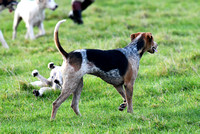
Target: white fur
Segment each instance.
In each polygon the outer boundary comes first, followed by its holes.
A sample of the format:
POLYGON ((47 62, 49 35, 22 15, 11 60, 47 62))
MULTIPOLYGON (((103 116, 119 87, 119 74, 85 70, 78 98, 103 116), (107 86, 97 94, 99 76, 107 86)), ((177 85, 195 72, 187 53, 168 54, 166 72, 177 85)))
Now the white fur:
POLYGON ((63 84, 63 80, 61 70, 61 66, 55 66, 55 64, 53 69, 51 69, 50 76, 48 79, 44 78, 42 75, 41 76, 37 70, 34 70, 32 73, 33 76, 37 77, 40 81, 31 82, 30 84, 33 86, 36 86, 41 87, 39 91, 39 96, 42 96, 43 93, 48 90, 53 90, 51 89, 55 90, 57 89, 62 90, 62 89, 61 85, 63 84), (53 81, 58 80, 59 82, 59 84, 57 84, 53 81))
POLYGON ((9 47, 6 42, 0 29, 0 42, 2 43, 3 47, 8 48, 9 48, 9 47))
POLYGON ((84 2, 84 0, 72 0, 71 3, 76 2, 84 2))
POLYGON ((25 38, 35 39, 37 37, 41 36, 45 34, 44 26, 43 25, 43 21, 45 17, 45 11, 44 13, 45 8, 48 8, 52 10, 55 10, 58 6, 55 2, 54 0, 22 0, 20 1, 15 12, 13 26, 13 39, 17 38, 16 37, 17 27, 20 21, 21 21, 20 19, 22 18, 26 25, 27 31, 25 38), (36 26, 39 28, 39 32, 37 36, 35 37, 33 29, 34 26, 36 26))

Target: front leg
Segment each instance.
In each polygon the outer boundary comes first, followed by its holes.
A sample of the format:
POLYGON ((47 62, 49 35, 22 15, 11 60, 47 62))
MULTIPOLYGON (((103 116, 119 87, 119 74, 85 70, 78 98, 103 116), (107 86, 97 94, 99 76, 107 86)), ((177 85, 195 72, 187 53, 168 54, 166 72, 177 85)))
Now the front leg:
POLYGON ((133 69, 130 64, 124 78, 124 82, 125 92, 127 104, 128 106, 127 111, 128 113, 132 113, 133 111, 132 99, 133 93, 133 87, 135 80, 137 76, 137 70, 133 69))
POLYGON ((128 106, 127 111, 128 113, 132 113, 133 111, 132 99, 133 93, 133 85, 131 84, 127 84, 129 85, 125 85, 125 88, 126 98, 128 106))
POLYGON ((118 85, 120 86, 114 86, 118 92, 122 97, 124 101, 123 102, 121 105, 120 103, 119 110, 122 111, 126 108, 127 105, 126 100, 125 92, 123 88, 123 85, 118 85))
POLYGON ((41 22, 38 27, 39 28, 39 32, 37 36, 36 34, 36 38, 40 37, 41 36, 45 35, 45 32, 43 23, 41 22))
POLYGON ((32 40, 36 39, 35 38, 33 29, 33 25, 31 24, 29 24, 25 27, 27 27, 27 33, 25 37, 27 40, 28 38, 28 37, 32 40))
POLYGON ((47 86, 52 86, 52 83, 50 79, 47 79, 42 76, 42 74, 41 76, 37 70, 34 70, 32 73, 33 76, 38 78, 41 82, 47 86))

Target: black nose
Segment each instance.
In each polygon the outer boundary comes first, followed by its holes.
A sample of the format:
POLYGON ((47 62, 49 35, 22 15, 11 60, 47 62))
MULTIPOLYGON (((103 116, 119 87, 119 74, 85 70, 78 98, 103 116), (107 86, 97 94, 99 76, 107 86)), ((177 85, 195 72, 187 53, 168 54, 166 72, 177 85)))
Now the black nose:
POLYGON ((57 9, 55 8, 58 8, 58 5, 54 5, 56 6, 52 9, 53 11, 57 9))

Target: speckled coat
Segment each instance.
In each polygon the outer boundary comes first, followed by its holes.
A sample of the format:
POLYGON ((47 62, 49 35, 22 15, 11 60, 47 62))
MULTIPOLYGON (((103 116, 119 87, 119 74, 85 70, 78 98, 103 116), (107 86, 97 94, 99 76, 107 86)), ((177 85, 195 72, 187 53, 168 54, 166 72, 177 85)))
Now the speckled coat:
POLYGON ((58 37, 58 29, 61 23, 63 23, 65 20, 58 22, 55 28, 54 35, 54 39, 56 46, 62 55, 63 57, 62 72, 63 80, 62 91, 59 97, 54 101, 51 119, 54 119, 57 111, 60 105, 73 93, 73 98, 71 106, 74 111, 77 115, 80 115, 78 105, 81 93, 83 86, 83 76, 86 74, 91 74, 99 77, 106 82, 114 86, 116 90, 117 90, 124 100, 124 102, 120 105, 119 110, 123 111, 128 105, 127 112, 132 113, 133 111, 132 102, 133 90, 133 86, 138 73, 139 67, 139 62, 144 52, 154 53, 157 47, 157 43, 155 42, 151 33, 139 33, 131 34, 131 43, 124 48, 115 49, 111 50, 85 49, 72 51, 73 52, 68 53, 64 50, 60 44, 58 37))

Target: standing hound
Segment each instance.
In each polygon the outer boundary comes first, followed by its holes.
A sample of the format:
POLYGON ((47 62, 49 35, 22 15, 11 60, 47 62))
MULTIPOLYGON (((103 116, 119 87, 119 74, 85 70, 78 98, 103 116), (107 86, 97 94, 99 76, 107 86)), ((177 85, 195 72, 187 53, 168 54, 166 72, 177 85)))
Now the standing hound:
MULTIPOLYGON (((16 5, 17 5, 17 1, 15 0, 0 0, 0 12, 5 9, 8 8, 11 13, 14 9, 13 6, 16 5)), ((0 42, 2 43, 3 47, 8 48, 9 48, 9 47, 5 40, 1 31, 0 29, 0 42)), ((3 22, 2 20, 1 22, 3 22)))
POLYGON ((62 72, 63 80, 62 91, 59 97, 54 101, 53 106, 52 112, 51 119, 54 119, 57 111, 60 105, 73 93, 73 97, 71 105, 72 108, 77 115, 80 115, 78 104, 83 86, 83 76, 86 74, 91 74, 99 77, 106 82, 114 86, 124 100, 122 104, 120 105, 119 110, 123 111, 128 105, 127 112, 132 113, 133 111, 132 102, 133 90, 133 86, 138 73, 139 67, 139 62, 142 56, 145 52, 153 53, 157 51, 157 44, 154 39, 151 33, 139 33, 131 34, 131 43, 124 48, 109 50, 86 49, 71 51, 73 52, 68 53, 64 50, 60 44, 58 36, 58 31, 60 24, 66 20, 63 20, 58 22, 55 28, 54 35, 54 40, 57 48, 62 55, 64 60, 62 66, 62 72))

